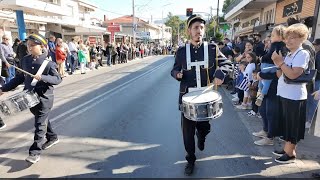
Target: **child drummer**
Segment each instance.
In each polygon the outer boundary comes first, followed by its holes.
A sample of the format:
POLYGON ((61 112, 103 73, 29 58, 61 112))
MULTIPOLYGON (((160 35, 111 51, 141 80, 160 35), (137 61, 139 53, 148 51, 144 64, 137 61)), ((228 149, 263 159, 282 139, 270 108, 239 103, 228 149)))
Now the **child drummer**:
MULTIPOLYGON (((31 83, 33 81, 33 77, 26 75, 22 73, 17 74, 15 78, 11 80, 8 84, 6 84, 0 89, 0 93, 9 91, 15 88, 20 84, 24 83, 24 90, 31 91, 39 95, 40 103, 30 109, 31 113, 35 116, 35 127, 34 142, 29 149, 29 155, 25 160, 31 163, 35 163, 39 161, 40 157, 41 151, 49 148, 59 142, 59 140, 56 133, 54 132, 49 120, 49 114, 53 105, 54 98, 53 89, 53 85, 57 85, 61 83, 62 79, 56 69, 56 64, 50 60, 49 62, 44 70, 41 74, 34 77, 38 81, 35 86, 32 86, 31 83), (47 142, 43 143, 45 138, 47 142)), ((31 34, 28 38, 27 45, 30 55, 25 56, 21 61, 22 69, 32 74, 37 74, 40 67, 44 61, 47 57, 47 52, 45 48, 47 44, 46 39, 42 35, 38 34, 31 34)))

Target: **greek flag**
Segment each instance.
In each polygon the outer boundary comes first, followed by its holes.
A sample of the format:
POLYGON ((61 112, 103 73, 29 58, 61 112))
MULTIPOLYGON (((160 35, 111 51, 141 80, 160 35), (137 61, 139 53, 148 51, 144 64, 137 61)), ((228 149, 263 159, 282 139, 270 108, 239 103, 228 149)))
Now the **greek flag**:
POLYGON ((244 91, 248 91, 249 90, 248 83, 250 82, 248 76, 248 74, 245 74, 242 81, 239 83, 238 88, 239 89, 244 91))

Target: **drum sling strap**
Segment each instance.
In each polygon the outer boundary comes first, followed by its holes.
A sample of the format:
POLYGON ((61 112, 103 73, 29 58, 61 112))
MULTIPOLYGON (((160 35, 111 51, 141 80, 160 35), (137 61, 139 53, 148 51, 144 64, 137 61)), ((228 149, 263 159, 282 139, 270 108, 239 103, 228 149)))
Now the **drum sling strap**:
MULTIPOLYGON (((194 66, 196 67, 196 73, 197 87, 195 88, 189 88, 189 92, 196 90, 202 90, 206 89, 205 87, 201 87, 201 78, 200 67, 203 66, 206 68, 207 74, 207 86, 210 86, 211 84, 209 74, 209 70, 208 65, 209 65, 208 46, 208 42, 203 42, 204 48, 204 61, 202 61, 194 60, 197 62, 191 62, 191 55, 190 48, 191 48, 190 44, 186 44, 186 54, 187 66, 187 70, 191 70, 193 65, 194 66)), ((218 59, 219 51, 217 45, 215 45, 216 47, 216 61, 215 63, 216 67, 216 71, 218 68, 218 59)), ((217 85, 216 88, 217 90, 217 85)))

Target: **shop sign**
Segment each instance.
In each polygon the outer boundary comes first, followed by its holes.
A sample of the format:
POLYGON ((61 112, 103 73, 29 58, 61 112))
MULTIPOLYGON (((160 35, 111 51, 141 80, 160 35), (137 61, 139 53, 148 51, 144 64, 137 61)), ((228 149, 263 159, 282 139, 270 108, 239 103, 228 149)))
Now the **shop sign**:
POLYGON ((303 0, 299 0, 295 2, 288 5, 284 6, 283 13, 283 17, 288 17, 296 14, 301 13, 303 5, 303 0))

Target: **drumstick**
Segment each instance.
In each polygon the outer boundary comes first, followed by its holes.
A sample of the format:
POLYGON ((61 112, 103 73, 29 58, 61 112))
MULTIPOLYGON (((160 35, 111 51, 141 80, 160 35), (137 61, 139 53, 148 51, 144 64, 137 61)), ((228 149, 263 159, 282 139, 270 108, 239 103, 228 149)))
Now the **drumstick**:
POLYGON ((211 89, 212 89, 213 86, 215 86, 215 84, 211 84, 213 85, 207 86, 209 87, 204 90, 203 90, 202 94, 203 93, 211 89))
POLYGON ((14 68, 28 75, 29 75, 34 78, 36 76, 22 69, 15 66, 13 66, 14 68))

